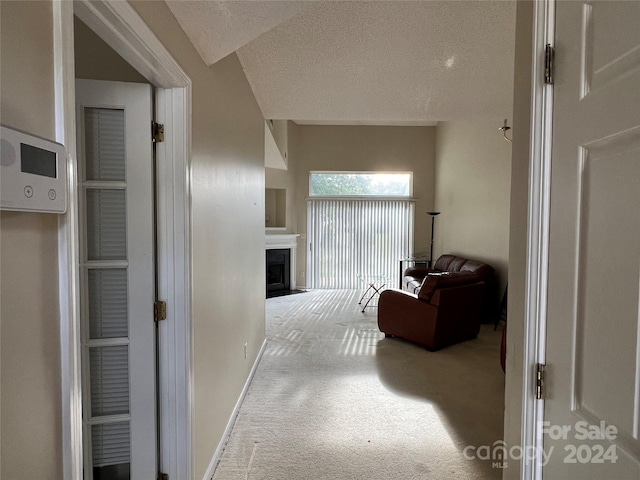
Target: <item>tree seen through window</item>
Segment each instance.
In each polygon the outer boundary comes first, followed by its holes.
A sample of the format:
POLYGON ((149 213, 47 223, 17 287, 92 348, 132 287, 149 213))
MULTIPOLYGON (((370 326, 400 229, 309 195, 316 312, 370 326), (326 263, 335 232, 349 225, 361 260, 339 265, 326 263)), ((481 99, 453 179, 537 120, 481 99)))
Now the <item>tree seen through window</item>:
POLYGON ((409 197, 411 193, 411 173, 372 173, 350 172, 329 172, 325 173, 311 172, 310 196, 380 196, 409 197))

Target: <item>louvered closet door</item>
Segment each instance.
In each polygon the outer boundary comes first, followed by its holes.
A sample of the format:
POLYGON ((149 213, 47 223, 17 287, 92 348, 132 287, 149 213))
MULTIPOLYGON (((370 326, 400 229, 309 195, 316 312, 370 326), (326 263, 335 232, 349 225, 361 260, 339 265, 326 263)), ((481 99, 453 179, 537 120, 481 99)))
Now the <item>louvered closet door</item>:
POLYGON ((151 117, 151 86, 142 84, 78 80, 76 84, 80 192, 81 280, 83 288, 81 301, 83 360, 83 402, 84 480, 152 479, 156 474, 155 349, 153 313, 154 291, 152 148, 150 133, 151 117))

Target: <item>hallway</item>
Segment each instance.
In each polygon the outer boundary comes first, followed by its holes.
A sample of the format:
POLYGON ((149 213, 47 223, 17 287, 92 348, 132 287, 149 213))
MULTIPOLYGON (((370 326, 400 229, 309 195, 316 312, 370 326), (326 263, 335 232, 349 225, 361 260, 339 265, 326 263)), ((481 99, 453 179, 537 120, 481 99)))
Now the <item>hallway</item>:
POLYGON ((478 339, 435 352, 395 339, 385 339, 377 328, 375 307, 360 313, 357 303, 360 292, 353 290, 319 290, 267 300, 267 346, 214 476, 214 480, 259 479, 279 480, 348 479, 500 479, 503 471, 492 467, 490 460, 466 460, 461 453, 466 446, 490 446, 502 437, 504 376, 499 365, 500 332, 485 324, 478 339))

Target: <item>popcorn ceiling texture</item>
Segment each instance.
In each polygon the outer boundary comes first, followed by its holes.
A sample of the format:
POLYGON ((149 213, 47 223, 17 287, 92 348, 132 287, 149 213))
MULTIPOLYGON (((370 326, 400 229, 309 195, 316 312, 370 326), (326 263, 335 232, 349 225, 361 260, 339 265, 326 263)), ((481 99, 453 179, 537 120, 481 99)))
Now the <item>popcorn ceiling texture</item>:
POLYGON ((349 123, 421 123, 489 117, 499 119, 511 116, 515 19, 515 1, 364 1, 258 2, 190 2, 169 2, 170 7, 205 60, 215 59, 219 45, 211 31, 225 22, 228 27, 215 35, 228 37, 229 47, 238 48, 238 55, 265 118, 290 119, 300 122, 349 123), (206 21, 216 19, 209 29, 206 21))
POLYGON ((313 2, 279 0, 271 1, 201 1, 167 0, 167 4, 174 15, 207 65, 213 64, 252 40, 310 6, 313 2))

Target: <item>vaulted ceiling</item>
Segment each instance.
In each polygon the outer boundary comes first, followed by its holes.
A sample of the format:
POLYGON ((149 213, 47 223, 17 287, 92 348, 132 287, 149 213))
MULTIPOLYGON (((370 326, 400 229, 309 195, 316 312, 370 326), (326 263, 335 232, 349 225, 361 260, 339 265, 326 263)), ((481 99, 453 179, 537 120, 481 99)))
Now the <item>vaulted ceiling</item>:
POLYGON ((208 66, 236 51, 265 118, 295 120, 299 123, 428 125, 439 121, 481 118, 505 118, 511 116, 514 53, 515 1, 434 1, 324 1, 198 1, 168 0, 168 5, 208 66))

